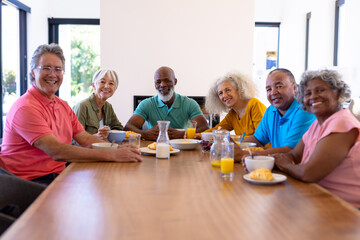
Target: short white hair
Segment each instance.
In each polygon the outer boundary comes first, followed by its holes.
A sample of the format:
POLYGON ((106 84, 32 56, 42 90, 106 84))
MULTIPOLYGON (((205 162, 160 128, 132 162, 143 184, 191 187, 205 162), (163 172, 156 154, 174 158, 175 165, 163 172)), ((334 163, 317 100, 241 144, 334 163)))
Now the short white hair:
POLYGON ((92 83, 94 83, 98 80, 102 79, 106 75, 115 81, 115 87, 117 90, 118 84, 118 77, 115 71, 114 70, 104 69, 99 69, 93 76, 93 77, 92 83))

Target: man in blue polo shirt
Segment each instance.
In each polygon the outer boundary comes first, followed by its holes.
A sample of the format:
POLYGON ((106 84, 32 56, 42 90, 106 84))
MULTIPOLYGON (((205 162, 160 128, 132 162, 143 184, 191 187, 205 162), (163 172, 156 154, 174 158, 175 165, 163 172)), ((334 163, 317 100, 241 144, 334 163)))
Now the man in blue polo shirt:
MULTIPOLYGON (((253 152, 256 155, 266 155, 276 153, 286 153, 295 147, 315 119, 315 115, 302 110, 295 98, 297 87, 294 76, 288 69, 279 68, 270 72, 266 81, 266 86, 267 98, 271 105, 266 111, 253 136, 246 138, 243 142, 254 142, 261 146, 271 143, 272 148, 262 151, 253 152)), ((236 160, 240 160, 248 152, 237 150, 236 153, 236 160)))
POLYGON ((209 128, 206 120, 199 106, 196 101, 185 96, 175 93, 174 87, 177 83, 174 72, 170 67, 160 67, 154 74, 155 85, 158 95, 144 100, 140 102, 133 115, 125 125, 125 130, 133 131, 141 134, 144 139, 151 140, 156 140, 159 132, 157 124, 157 120, 165 120, 170 121, 170 125, 168 133, 170 139, 175 139, 184 137, 186 127, 189 120, 196 122, 197 124, 196 132, 201 132, 209 128), (147 121, 149 129, 147 130, 142 130, 141 128, 145 121, 147 121))

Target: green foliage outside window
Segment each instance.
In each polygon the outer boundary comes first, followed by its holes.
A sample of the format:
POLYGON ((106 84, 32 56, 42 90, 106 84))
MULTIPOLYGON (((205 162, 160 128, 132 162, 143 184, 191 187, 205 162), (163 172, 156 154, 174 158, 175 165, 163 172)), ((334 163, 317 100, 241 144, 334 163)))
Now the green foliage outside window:
POLYGON ((7 94, 16 93, 16 75, 14 71, 12 70, 6 70, 5 68, 4 73, 4 78, 3 86, 4 92, 5 92, 9 93, 7 94))
POLYGON ((93 50, 91 46, 87 45, 83 40, 73 39, 71 42, 71 95, 75 96, 81 92, 90 93, 92 90, 92 84, 91 86, 93 74, 100 68, 96 63, 96 58, 98 58, 98 54, 93 50))

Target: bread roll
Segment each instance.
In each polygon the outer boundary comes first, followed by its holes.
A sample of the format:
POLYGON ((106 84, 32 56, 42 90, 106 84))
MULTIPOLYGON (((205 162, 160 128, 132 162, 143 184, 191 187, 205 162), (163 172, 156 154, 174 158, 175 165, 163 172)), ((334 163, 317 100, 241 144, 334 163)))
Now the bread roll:
MULTIPOLYGON (((156 150, 156 142, 154 142, 150 144, 148 146, 149 149, 156 150)), ((174 150, 172 146, 170 145, 169 144, 170 148, 170 151, 173 151, 174 150)))
POLYGON ((263 168, 261 168, 253 171, 249 174, 249 178, 252 179, 257 180, 270 181, 274 180, 274 179, 270 170, 263 168))

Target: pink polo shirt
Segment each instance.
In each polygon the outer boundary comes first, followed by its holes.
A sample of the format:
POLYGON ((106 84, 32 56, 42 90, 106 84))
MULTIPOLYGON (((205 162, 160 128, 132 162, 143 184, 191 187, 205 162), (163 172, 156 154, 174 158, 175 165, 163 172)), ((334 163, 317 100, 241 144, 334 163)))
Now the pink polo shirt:
POLYGON ((321 126, 316 119, 304 135, 303 134, 304 150, 301 164, 308 162, 315 148, 318 141, 332 133, 342 133, 347 132, 354 128, 359 129, 359 135, 354 145, 350 150, 345 158, 331 173, 321 180, 318 184, 358 208, 360 207, 360 123, 351 113, 348 109, 344 109, 332 114, 321 126))
POLYGON ((32 86, 29 90, 14 103, 7 115, 4 130, 3 141, 0 154, 0 166, 22 178, 30 180, 52 173, 59 173, 65 169, 65 162, 55 161, 48 155, 41 150, 33 146, 34 142, 47 135, 52 134, 56 136, 60 142, 64 143, 71 144, 73 136, 83 131, 83 127, 70 107, 66 102, 55 96, 53 100, 47 98, 32 86))

